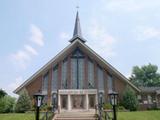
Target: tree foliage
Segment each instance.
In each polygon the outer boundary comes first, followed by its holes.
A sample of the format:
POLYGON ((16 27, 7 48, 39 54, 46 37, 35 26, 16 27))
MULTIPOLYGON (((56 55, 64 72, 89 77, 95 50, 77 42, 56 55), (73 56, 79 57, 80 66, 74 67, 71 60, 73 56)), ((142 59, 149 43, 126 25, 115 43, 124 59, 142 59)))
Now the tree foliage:
POLYGON ((31 109, 31 100, 26 90, 24 90, 20 95, 18 99, 15 107, 15 111, 21 113, 23 113, 31 109))
POLYGON ((131 111, 136 111, 138 107, 138 100, 136 95, 134 91, 129 87, 127 87, 124 92, 123 95, 122 105, 127 109, 131 111))
POLYGON ((131 82, 137 86, 146 86, 144 87, 148 86, 146 87, 156 86, 160 86, 160 73, 158 73, 158 67, 156 65, 148 64, 149 65, 145 65, 141 67, 135 66, 133 67, 132 74, 130 78, 131 82))
POLYGON ((0 99, 6 95, 8 94, 4 91, 5 90, 0 89, 0 99))
POLYGON ((2 98, 0 98, 0 113, 6 113, 13 112, 13 108, 15 104, 15 98, 8 95, 6 95, 2 98))

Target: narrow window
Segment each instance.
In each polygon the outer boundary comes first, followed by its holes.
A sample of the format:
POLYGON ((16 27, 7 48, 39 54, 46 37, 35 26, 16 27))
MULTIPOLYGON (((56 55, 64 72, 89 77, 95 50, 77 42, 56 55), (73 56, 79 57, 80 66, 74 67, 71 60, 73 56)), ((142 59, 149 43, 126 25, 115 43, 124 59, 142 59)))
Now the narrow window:
POLYGON ((108 91, 109 93, 113 91, 113 83, 112 76, 110 75, 108 75, 108 91))
POLYGON ((67 89, 68 88, 67 81, 67 62, 68 64, 67 59, 64 59, 62 65, 62 80, 61 85, 63 89, 67 89))
POLYGON ((94 65, 92 61, 88 59, 88 87, 89 89, 93 89, 95 87, 94 76, 94 65))
POLYGON ((43 92, 47 92, 48 90, 48 72, 43 76, 42 89, 43 92))
POLYGON ((53 70, 52 81, 52 91, 57 91, 57 87, 58 83, 57 85, 58 81, 58 66, 57 64, 54 68, 53 66, 53 70))
POLYGON ((98 86, 99 90, 104 90, 104 82, 103 69, 98 66, 98 86))

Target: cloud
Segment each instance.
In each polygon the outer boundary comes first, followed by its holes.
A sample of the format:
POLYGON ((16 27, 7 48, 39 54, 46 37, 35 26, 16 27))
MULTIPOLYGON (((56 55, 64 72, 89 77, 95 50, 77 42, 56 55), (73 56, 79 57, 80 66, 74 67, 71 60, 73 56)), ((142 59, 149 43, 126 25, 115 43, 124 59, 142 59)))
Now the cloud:
POLYGON ((89 32, 87 33, 89 38, 92 41, 88 41, 90 45, 90 47, 91 45, 93 49, 101 55, 103 55, 105 57, 112 57, 116 55, 116 54, 113 49, 114 44, 116 43, 116 39, 111 35, 108 33, 104 26, 100 24, 100 22, 95 21, 93 22, 92 22, 88 30, 89 32))
POLYGON ((31 28, 30 29, 31 35, 30 40, 34 43, 39 46, 43 46, 44 44, 44 36, 40 28, 39 29, 36 25, 32 24, 31 23, 31 28))
POLYGON ((146 27, 140 26, 139 28, 138 26, 135 32, 137 37, 137 40, 142 41, 150 40, 153 39, 151 40, 156 39, 160 39, 160 29, 158 29, 154 27, 146 27))
POLYGON ((138 3, 134 0, 111 0, 113 1, 109 1, 107 5, 106 3, 106 8, 111 11, 118 11, 116 10, 126 11, 124 12, 131 11, 129 12, 133 11, 137 11, 143 8, 141 5, 137 4, 138 3))
MULTIPOLYGON (((17 52, 11 54, 10 57, 12 63, 15 64, 16 67, 19 66, 24 69, 26 69, 27 65, 31 62, 31 57, 38 55, 38 54, 37 50, 30 45, 31 44, 27 44, 21 49, 17 50, 17 52)), ((34 43, 39 46, 43 46, 44 44, 43 38, 43 34, 42 32, 36 25, 32 24, 30 27, 31 32, 31 36, 28 37, 30 41, 31 40, 34 43)))
POLYGON ((154 1, 139 0, 109 0, 105 1, 107 0, 102 0, 103 5, 105 5, 105 7, 104 8, 110 11, 115 12, 137 12, 145 9, 150 10, 152 9, 150 8, 159 8, 160 2, 158 0, 153 2, 154 1))
POLYGON ((69 39, 71 38, 69 34, 65 32, 61 32, 59 36, 61 40, 62 39, 66 39, 64 40, 69 39))
POLYGON ((21 50, 17 51, 17 52, 10 55, 11 60, 17 67, 17 65, 24 69, 25 69, 27 65, 31 58, 29 53, 24 50, 21 50))
POLYGON ((27 51, 31 54, 34 55, 38 55, 37 51, 32 47, 30 45, 26 45, 24 46, 26 50, 27 51))
POLYGON ((15 80, 12 80, 14 81, 7 85, 9 86, 6 86, 6 89, 7 93, 8 93, 13 96, 16 97, 18 96, 14 94, 13 95, 13 90, 14 90, 19 86, 20 86, 23 80, 22 76, 18 76, 15 80))

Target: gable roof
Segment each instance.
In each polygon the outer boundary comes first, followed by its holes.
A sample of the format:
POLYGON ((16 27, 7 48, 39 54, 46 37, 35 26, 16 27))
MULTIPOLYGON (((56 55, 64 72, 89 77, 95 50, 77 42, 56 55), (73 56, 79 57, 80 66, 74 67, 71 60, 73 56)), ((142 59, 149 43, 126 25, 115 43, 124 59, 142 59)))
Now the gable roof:
POLYGON ((58 62, 59 59, 64 58, 67 54, 67 53, 72 51, 72 50, 78 46, 78 47, 82 48, 85 52, 89 54, 99 63, 101 63, 101 64, 104 68, 108 70, 119 77, 137 91, 140 92, 140 89, 135 86, 123 75, 110 64, 106 61, 100 56, 89 47, 81 41, 79 37, 76 37, 78 38, 66 47, 59 53, 47 63, 35 73, 28 79, 15 90, 12 92, 17 93, 27 85, 33 81, 36 77, 44 71, 48 69, 49 69, 50 65, 58 62))

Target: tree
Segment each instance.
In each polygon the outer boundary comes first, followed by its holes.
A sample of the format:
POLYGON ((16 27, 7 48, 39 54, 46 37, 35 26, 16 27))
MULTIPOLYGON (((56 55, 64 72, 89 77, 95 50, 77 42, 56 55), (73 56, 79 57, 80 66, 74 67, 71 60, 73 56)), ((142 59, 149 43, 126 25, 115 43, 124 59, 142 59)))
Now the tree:
POLYGON ((15 98, 8 95, 4 96, 4 97, 0 99, 0 113, 6 113, 13 112, 13 107, 15 104, 15 98))
POLYGON ((6 95, 8 94, 4 91, 5 90, 0 89, 0 99, 6 95))
POLYGON ((15 107, 15 111, 21 113, 23 113, 31 109, 31 100, 29 96, 27 91, 25 89, 20 95, 18 99, 15 107))
POLYGON ((145 65, 141 67, 135 66, 133 67, 132 74, 130 78, 131 82, 137 86, 142 86, 146 87, 147 85, 147 87, 156 86, 160 86, 160 73, 158 73, 158 67, 156 65, 148 64, 149 65, 145 65))
POLYGON ((131 111, 136 111, 138 107, 138 100, 136 95, 134 91, 129 87, 127 87, 124 92, 123 94, 122 105, 127 109, 131 111))

